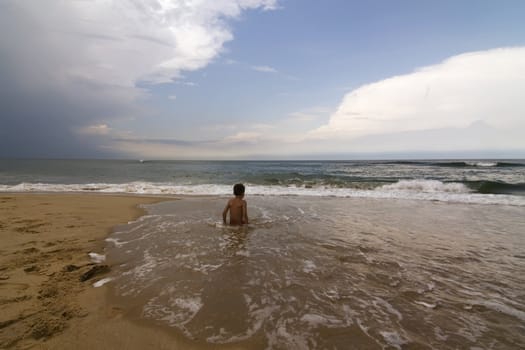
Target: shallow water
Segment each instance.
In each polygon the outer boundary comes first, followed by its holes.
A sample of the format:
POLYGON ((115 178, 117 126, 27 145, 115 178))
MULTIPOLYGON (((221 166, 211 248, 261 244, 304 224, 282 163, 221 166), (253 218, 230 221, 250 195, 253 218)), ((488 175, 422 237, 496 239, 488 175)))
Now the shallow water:
POLYGON ((359 348, 511 349, 525 348, 525 219, 523 207, 448 203, 423 201, 340 198, 316 198, 297 196, 265 197, 247 197, 251 224, 242 228, 223 227, 219 219, 226 199, 193 197, 147 206, 149 214, 130 224, 118 227, 108 240, 108 260, 113 266, 112 292, 128 306, 127 314, 169 327, 202 344, 238 344, 255 349, 336 349, 359 348))

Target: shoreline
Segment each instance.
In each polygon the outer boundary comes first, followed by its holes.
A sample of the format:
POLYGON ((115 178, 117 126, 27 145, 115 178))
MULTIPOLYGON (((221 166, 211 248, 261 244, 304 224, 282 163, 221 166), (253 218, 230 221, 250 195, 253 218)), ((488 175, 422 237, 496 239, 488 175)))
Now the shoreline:
POLYGON ((106 286, 95 288, 91 285, 105 274, 81 282, 80 277, 94 267, 87 253, 101 253, 105 244, 104 240, 112 231, 114 227, 142 216, 146 211, 138 206, 176 199, 172 197, 84 193, 80 194, 62 193, 1 193, 0 199, 0 303, 3 311, 0 317, 0 348, 17 348, 60 349, 65 348, 90 349, 95 348, 108 349, 121 348, 136 349, 148 347, 177 349, 177 340, 163 332, 131 321, 123 317, 118 307, 109 303, 106 286))

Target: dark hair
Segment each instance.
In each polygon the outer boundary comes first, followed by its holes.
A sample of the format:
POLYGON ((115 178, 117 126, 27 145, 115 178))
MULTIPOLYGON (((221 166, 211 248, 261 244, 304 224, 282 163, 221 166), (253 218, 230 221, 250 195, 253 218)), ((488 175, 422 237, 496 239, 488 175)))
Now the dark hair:
POLYGON ((243 184, 239 183, 240 184, 235 184, 233 188, 234 195, 237 196, 244 195, 245 191, 245 186, 243 184))

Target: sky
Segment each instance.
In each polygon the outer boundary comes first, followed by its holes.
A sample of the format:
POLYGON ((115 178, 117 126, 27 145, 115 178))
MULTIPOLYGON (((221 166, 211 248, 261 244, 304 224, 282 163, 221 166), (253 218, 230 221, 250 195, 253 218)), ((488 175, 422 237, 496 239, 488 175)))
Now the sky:
POLYGON ((525 1, 453 0, 449 1, 389 0, 354 1, 350 0, 45 0, 0 0, 0 157, 61 158, 202 159, 303 159, 408 158, 525 158, 525 38, 525 1))

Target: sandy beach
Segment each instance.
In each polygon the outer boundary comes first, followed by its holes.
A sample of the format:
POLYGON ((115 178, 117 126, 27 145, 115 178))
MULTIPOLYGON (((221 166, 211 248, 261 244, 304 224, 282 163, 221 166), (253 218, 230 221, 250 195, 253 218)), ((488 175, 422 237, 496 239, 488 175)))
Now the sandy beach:
POLYGON ((94 288, 91 284, 104 277, 105 268, 100 268, 101 272, 82 282, 81 277, 96 266, 87 255, 91 252, 102 252, 104 241, 114 225, 122 224, 140 216, 143 212, 137 205, 158 202, 164 198, 105 195, 53 194, 2 194, 0 201, 0 300, 2 311, 0 317, 0 348, 73 349, 141 349, 145 348, 174 349, 181 347, 175 339, 166 334, 123 318, 118 306, 109 304, 106 297, 106 287, 94 288))

